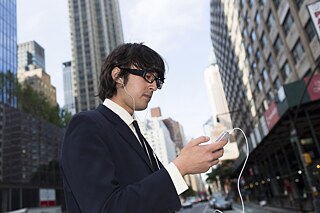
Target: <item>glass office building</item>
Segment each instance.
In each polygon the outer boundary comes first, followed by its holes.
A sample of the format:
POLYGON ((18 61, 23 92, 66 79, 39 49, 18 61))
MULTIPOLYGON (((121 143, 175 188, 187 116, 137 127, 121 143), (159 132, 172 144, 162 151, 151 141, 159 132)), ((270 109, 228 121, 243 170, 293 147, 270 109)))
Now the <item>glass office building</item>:
POLYGON ((9 1, 0 1, 0 74, 1 78, 0 85, 0 102, 7 104, 11 106, 16 107, 17 103, 16 98, 14 95, 15 82, 17 66, 17 46, 16 9, 16 0, 11 0, 9 1))

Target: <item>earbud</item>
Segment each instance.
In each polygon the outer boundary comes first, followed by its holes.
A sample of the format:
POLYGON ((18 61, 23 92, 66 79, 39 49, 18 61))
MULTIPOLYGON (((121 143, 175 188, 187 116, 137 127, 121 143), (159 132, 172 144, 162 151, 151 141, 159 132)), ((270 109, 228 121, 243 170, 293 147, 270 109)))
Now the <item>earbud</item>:
POLYGON ((123 87, 124 87, 124 84, 122 78, 119 78, 119 80, 120 80, 123 87))

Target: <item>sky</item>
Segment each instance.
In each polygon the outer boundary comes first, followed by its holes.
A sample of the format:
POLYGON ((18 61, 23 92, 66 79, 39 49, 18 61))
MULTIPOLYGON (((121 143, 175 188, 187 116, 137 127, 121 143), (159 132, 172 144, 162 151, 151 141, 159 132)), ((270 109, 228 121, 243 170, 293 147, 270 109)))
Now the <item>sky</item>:
MULTIPOLYGON (((166 60, 168 67, 165 83, 162 89, 155 92, 147 110, 139 114, 140 117, 150 118, 150 108, 160 107, 163 117, 170 117, 182 125, 187 138, 194 138, 204 134, 203 125, 212 114, 205 83, 204 70, 208 67, 210 54, 212 47, 210 36, 210 0, 204 0, 119 0, 124 38, 124 42, 142 42, 156 51, 166 60)), ((62 63, 71 60, 71 40, 69 26, 68 0, 53 0, 49 1, 37 0, 17 0, 17 38, 19 43, 35 40, 45 49, 46 71, 51 77, 51 84, 56 86, 57 100, 61 108, 64 104, 62 63)))

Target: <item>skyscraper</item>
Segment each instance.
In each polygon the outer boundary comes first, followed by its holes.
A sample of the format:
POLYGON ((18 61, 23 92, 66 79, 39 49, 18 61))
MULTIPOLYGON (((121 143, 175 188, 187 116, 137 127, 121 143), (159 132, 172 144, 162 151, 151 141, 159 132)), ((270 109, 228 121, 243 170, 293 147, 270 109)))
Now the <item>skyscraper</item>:
POLYGON ((99 0, 95 1, 75 0, 69 0, 70 25, 71 31, 72 57, 72 72, 74 72, 75 80, 74 84, 75 88, 74 94, 76 98, 77 111, 83 111, 93 109, 99 104, 99 99, 95 96, 98 94, 99 76, 101 65, 109 52, 114 48, 123 42, 123 35, 118 0, 99 0))
POLYGON ((75 114, 76 112, 75 100, 74 93, 74 85, 73 83, 74 81, 71 68, 71 61, 69 61, 63 63, 63 78, 64 96, 65 105, 64 107, 66 110, 72 114, 75 114))
POLYGON ((51 106, 57 106, 56 97, 56 89, 51 83, 51 78, 49 74, 45 70, 45 51, 43 47, 39 45, 36 41, 30 41, 28 42, 18 44, 18 69, 17 74, 18 80, 22 85, 25 81, 29 85, 36 91, 43 94, 47 99, 51 106))
POLYGON ((1 1, 0 8, 0 75, 1 79, 0 84, 0 102, 7 104, 11 106, 16 107, 17 103, 16 102, 16 98, 14 94, 15 85, 14 80, 16 76, 17 68, 17 44, 16 11, 16 0, 10 1, 1 1))
POLYGON ((44 48, 39 45, 36 41, 31 41, 27 42, 21 43, 18 46, 18 70, 30 70, 34 69, 41 68, 45 71, 45 52, 44 48))
MULTIPOLYGON (((320 191, 320 186, 317 181, 319 176, 320 136, 320 119, 319 115, 320 103, 320 43, 306 5, 320 1, 306 0, 276 0, 272 1, 262 0, 258 1, 248 0, 229 1, 225 0, 211 0, 211 32, 212 40, 230 110, 237 104, 241 108, 245 107, 249 113, 240 120, 231 114, 234 127, 241 127, 250 123, 254 124, 246 130, 250 154, 242 178, 250 200, 257 199, 262 193, 271 205, 303 211, 319 212, 319 197, 313 196, 320 191), (300 199, 301 193, 305 193, 305 200, 300 199), (243 105, 239 101, 250 104, 243 105), (276 203, 282 198, 282 203, 276 203)), ((235 176, 242 167, 242 159, 238 159, 233 165, 234 169, 235 176)), ((242 110, 235 114, 243 114, 242 110)))
POLYGON ((227 129, 232 129, 232 124, 229 111, 227 102, 225 96, 225 92, 224 92, 218 65, 217 64, 216 58, 214 53, 212 50, 211 54, 209 64, 204 73, 206 85, 213 116, 212 118, 213 120, 212 124, 220 123, 224 125, 227 129))

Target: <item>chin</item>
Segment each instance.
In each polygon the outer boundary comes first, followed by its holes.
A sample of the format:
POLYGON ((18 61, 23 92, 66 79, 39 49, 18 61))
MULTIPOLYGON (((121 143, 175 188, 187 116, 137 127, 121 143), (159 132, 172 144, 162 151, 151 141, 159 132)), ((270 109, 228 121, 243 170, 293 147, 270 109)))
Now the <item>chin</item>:
POLYGON ((145 106, 136 106, 135 112, 136 111, 142 111, 148 108, 148 104, 145 106))

